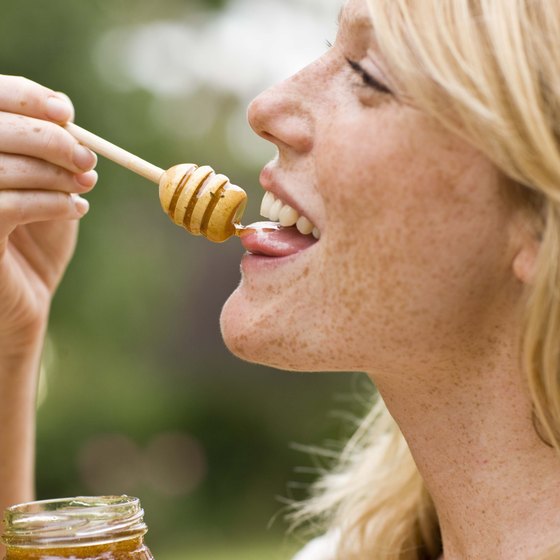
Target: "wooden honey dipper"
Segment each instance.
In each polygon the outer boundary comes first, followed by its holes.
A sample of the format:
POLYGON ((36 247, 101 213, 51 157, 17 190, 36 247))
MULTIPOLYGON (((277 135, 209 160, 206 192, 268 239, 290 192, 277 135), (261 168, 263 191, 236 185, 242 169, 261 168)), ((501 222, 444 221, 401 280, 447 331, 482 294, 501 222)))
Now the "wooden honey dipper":
POLYGON ((181 226, 194 235, 201 235, 214 242, 222 242, 235 235, 241 235, 245 228, 239 223, 247 202, 247 196, 244 190, 232 184, 225 175, 216 174, 211 167, 192 164, 179 164, 166 171, 144 160, 72 123, 68 123, 63 127, 81 143, 97 153, 159 185, 159 196, 162 207, 176 225, 181 226))

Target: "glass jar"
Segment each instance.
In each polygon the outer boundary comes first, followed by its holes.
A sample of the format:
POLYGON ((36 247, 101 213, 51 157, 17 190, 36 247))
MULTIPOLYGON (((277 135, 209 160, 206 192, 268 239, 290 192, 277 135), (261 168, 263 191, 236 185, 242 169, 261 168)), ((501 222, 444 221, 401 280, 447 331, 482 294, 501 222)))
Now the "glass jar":
POLYGON ((105 496, 103 497, 84 497, 39 501, 13 506, 6 510, 4 516, 5 529, 2 540, 7 550, 5 560, 58 560, 69 559, 92 560, 154 560, 143 540, 147 528, 143 520, 143 510, 138 499, 126 496, 105 496))

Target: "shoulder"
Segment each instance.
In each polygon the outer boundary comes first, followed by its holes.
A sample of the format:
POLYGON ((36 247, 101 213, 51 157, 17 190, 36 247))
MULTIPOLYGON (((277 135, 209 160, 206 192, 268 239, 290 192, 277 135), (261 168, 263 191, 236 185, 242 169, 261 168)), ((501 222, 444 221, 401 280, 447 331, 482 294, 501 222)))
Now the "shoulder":
POLYGON ((292 560, 335 560, 335 556, 338 540, 338 536, 334 533, 328 533, 311 541, 300 551, 296 555, 292 560))

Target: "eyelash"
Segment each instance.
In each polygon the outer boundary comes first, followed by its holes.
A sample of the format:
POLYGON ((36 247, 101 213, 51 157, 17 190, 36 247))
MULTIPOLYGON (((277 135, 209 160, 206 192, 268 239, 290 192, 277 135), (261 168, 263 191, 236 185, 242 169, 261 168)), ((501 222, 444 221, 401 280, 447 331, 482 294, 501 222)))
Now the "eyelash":
MULTIPOLYGON (((347 62, 353 71, 359 75, 362 79, 364 86, 373 88, 379 92, 384 94, 393 95, 393 92, 386 86, 378 81, 372 76, 357 62, 350 59, 346 57, 347 62)), ((325 42, 328 49, 331 49, 333 46, 332 42, 326 38, 325 42)))
POLYGON ((346 58, 347 61, 352 70, 359 75, 362 79, 364 86, 370 87, 376 90, 381 93, 392 95, 393 93, 388 87, 378 81, 372 76, 357 62, 350 59, 346 58))

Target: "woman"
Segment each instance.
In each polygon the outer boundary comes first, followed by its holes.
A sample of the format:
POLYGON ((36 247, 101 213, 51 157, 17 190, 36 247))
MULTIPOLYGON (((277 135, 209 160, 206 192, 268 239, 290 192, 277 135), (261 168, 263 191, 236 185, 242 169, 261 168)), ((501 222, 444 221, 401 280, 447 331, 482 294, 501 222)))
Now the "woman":
MULTIPOLYGON (((279 156, 262 171, 262 185, 280 201, 273 212, 269 194, 263 213, 305 217, 303 231, 316 228, 315 237, 286 232, 244 238, 243 280, 223 309, 222 328, 227 347, 243 358, 291 370, 357 370, 367 372, 383 397, 350 442, 334 472, 325 476, 299 516, 324 519, 328 534, 301 553, 299 559, 509 559, 560 559, 560 430, 559 352, 560 304, 560 157, 558 137, 560 77, 560 7, 546 0, 350 0, 342 10, 337 42, 323 57, 292 78, 260 95, 251 105, 249 117, 255 132, 276 144, 279 156)), ((19 448, 2 466, 2 504, 30 498, 32 400, 38 358, 50 298, 72 250, 75 231, 72 219, 80 216, 82 202, 57 191, 84 192, 95 182, 91 173, 79 176, 83 189, 71 181, 94 162, 71 163, 74 141, 42 120, 36 127, 53 135, 52 141, 35 143, 30 117, 60 122, 72 117, 69 106, 55 114, 44 112, 49 93, 32 84, 3 82, 1 108, 22 127, 21 144, 3 123, 1 150, 24 155, 6 156, 1 198, 3 252, 1 269, 2 387, 3 402, 0 450, 19 448), (47 190, 39 193, 26 190, 32 172, 33 187, 47 190)))

